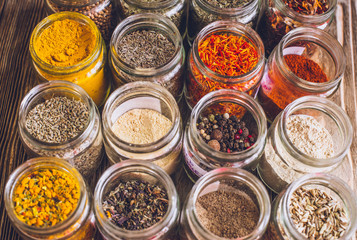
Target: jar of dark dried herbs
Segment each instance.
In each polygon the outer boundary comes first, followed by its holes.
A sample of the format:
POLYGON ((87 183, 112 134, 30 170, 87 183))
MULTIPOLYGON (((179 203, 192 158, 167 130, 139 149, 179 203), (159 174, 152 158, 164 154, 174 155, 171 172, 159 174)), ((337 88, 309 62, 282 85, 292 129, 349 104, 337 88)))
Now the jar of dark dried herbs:
POLYGON ((99 180, 96 187, 94 197, 94 212, 96 220, 96 224, 100 232, 105 239, 139 239, 143 240, 150 239, 177 239, 177 227, 180 209, 178 194, 172 181, 169 175, 161 168, 152 163, 139 160, 128 160, 123 162, 115 164, 105 171, 99 180))
POLYGON ((254 29, 255 29, 258 21, 259 14, 262 4, 262 0, 239 0, 235 1, 229 0, 191 0, 189 6, 189 12, 187 28, 188 34, 188 40, 191 45, 199 32, 206 26, 214 21, 223 20, 236 21, 245 24, 254 29))
POLYGON ((112 0, 78 0, 74 1, 64 0, 45 0, 45 6, 47 11, 49 15, 57 12, 68 11, 78 12, 83 14, 87 16, 92 19, 99 29, 101 33, 104 40, 108 43, 110 39, 114 29, 117 24, 118 20, 118 16, 115 8, 113 5, 112 0))
POLYGON ((269 57, 264 75, 261 82, 261 86, 258 92, 258 99, 264 110, 269 121, 273 121, 276 116, 291 102, 300 97, 308 95, 317 95, 323 97, 331 97, 337 89, 343 77, 346 66, 346 58, 342 47, 336 39, 327 33, 321 30, 312 28, 298 28, 288 33, 282 40, 269 57))
POLYGON ((331 101, 322 97, 310 96, 306 96, 296 100, 287 106, 282 113, 278 115, 268 130, 267 142, 258 166, 258 172, 261 178, 266 185, 275 192, 280 192, 284 187, 305 174, 316 172, 329 172, 336 175, 341 175, 339 172, 345 171, 337 167, 343 162, 352 142, 353 130, 351 122, 349 118, 343 109, 331 101))
POLYGON ((191 190, 185 201, 181 214, 180 223, 180 235, 181 239, 189 240, 208 239, 240 239, 253 240, 260 239, 266 230, 269 220, 271 208, 269 196, 266 189, 259 179, 252 174, 242 169, 226 168, 219 168, 208 173, 198 180, 191 190))
POLYGON ((186 27, 187 10, 188 8, 187 4, 187 0, 115 0, 120 16, 122 20, 132 15, 140 14, 145 13, 151 13, 163 16, 171 20, 174 24, 179 30, 183 37, 185 35, 186 27))
POLYGON ((267 125, 265 115, 260 105, 250 96, 244 93, 234 90, 225 90, 221 89, 210 93, 203 97, 193 109, 185 130, 183 145, 184 165, 187 174, 191 180, 195 181, 206 173, 216 168, 225 167, 243 168, 249 170, 254 170, 264 149, 267 130, 267 125))
POLYGON ((327 31, 333 19, 336 10, 337 2, 336 0, 318 0, 314 2, 306 0, 297 1, 293 0, 267 0, 268 5, 262 14, 258 27, 258 33, 262 38, 266 52, 268 56, 274 48, 287 33, 292 30, 299 27, 312 27, 327 31))
POLYGON ((255 96, 264 72, 265 63, 264 56, 264 46, 258 34, 251 28, 243 24, 226 20, 214 22, 202 29, 195 40, 189 54, 188 61, 188 75, 185 88, 185 97, 189 107, 192 109, 203 96, 210 92, 221 89, 232 89, 247 93, 252 96, 255 96))
MULTIPOLYGON (((37 240, 53 239, 56 240, 62 239, 75 240, 81 239, 86 240, 90 240, 94 237, 96 229, 94 221, 92 206, 92 197, 87 185, 80 173, 67 162, 61 159, 49 157, 40 157, 29 160, 17 167, 9 177, 5 187, 4 198, 5 208, 12 224, 17 231, 24 239, 37 240), (64 214, 58 214, 54 212, 62 211, 59 206, 68 200, 68 195, 76 195, 76 202, 70 202, 76 204, 65 220, 60 221, 64 214), (76 185, 69 193, 65 193, 63 189, 68 189, 76 185), (24 197, 21 198, 22 194, 33 199, 29 201, 24 197), (36 194, 42 194, 42 196, 36 196, 36 194), (59 181, 62 186, 58 187, 59 181), (52 206, 57 205, 55 210, 52 206), (45 214, 48 218, 44 219, 45 214), (70 178, 70 182, 66 181, 70 178), (57 191, 53 190, 57 187, 57 191), (57 195, 52 194, 57 193, 57 195)), ((62 210, 66 214, 70 207, 68 207, 62 210)))
POLYGON ((337 177, 332 175, 320 173, 316 173, 303 176, 289 185, 286 189, 279 194, 272 204, 272 213, 268 228, 264 236, 265 240, 282 240, 321 239, 351 239, 355 234, 357 227, 357 199, 351 188, 343 181, 337 177))
POLYGON ((76 85, 65 81, 52 81, 35 86, 24 98, 21 103, 19 111, 19 118, 18 122, 20 138, 27 152, 30 156, 40 156, 55 157, 65 159, 80 171, 82 175, 87 178, 93 175, 100 164, 104 153, 102 132, 99 112, 94 102, 83 89, 76 85))
POLYGON ((132 82, 124 85, 113 92, 104 107, 102 115, 105 141, 104 142, 107 155, 112 164, 129 159, 139 159, 145 161, 152 162, 163 168, 168 174, 172 174, 176 169, 180 160, 181 154, 183 133, 182 128, 181 116, 176 102, 172 95, 162 86, 149 82, 132 82))
POLYGON ((127 18, 118 25, 113 34, 110 45, 110 57, 109 62, 114 78, 114 87, 116 88, 128 82, 143 81, 148 81, 153 82, 165 87, 178 101, 181 97, 184 83, 185 55, 181 36, 176 27, 170 20, 162 16, 149 13, 139 14, 127 18))

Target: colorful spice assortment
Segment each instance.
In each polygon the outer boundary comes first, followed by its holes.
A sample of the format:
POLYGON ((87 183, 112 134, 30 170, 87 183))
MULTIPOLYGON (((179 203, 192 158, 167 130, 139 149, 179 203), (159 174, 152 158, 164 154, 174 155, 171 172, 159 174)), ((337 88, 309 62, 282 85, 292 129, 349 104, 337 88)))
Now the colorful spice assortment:
POLYGON ((246 194, 240 191, 234 192, 220 190, 208 193, 197 198, 196 205, 195 205, 198 218, 202 225, 215 235, 226 238, 232 239, 241 238, 251 233, 257 225, 259 218, 259 209, 252 199, 246 194))
POLYGON ((256 137, 253 137, 254 134, 251 134, 249 130, 246 126, 246 123, 235 116, 231 116, 227 113, 223 114, 211 114, 206 117, 204 117, 197 123, 197 127, 201 137, 207 144, 215 150, 223 152, 232 153, 236 152, 243 151, 250 148, 255 142, 256 137))
POLYGON ((36 170, 23 177, 14 190, 13 203, 15 211, 19 219, 30 226, 43 227, 48 227, 53 226, 67 219, 76 208, 80 196, 79 185, 69 174, 63 171, 52 168, 36 170))
POLYGON ((301 187, 292 194, 289 207, 290 216, 297 230, 310 240, 325 239, 340 239, 343 235, 349 224, 349 220, 345 209, 340 206, 341 205, 329 195, 327 193, 316 188, 308 189, 301 187))
POLYGON ((136 180, 125 181, 121 181, 108 195, 104 200, 103 205, 103 209, 110 220, 119 227, 129 230, 138 230, 145 229, 159 222, 165 215, 168 209, 168 196, 166 190, 156 185, 144 181, 136 180))
POLYGON ((325 13, 329 8, 329 4, 327 0, 284 0, 284 2, 287 6, 295 11, 300 14, 308 15, 321 14, 325 13))

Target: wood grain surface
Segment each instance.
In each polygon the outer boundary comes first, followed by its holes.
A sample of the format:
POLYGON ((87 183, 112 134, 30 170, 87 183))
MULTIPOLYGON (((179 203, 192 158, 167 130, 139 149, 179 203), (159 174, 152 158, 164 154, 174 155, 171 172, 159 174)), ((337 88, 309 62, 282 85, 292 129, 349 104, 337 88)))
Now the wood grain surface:
MULTIPOLYGON (((16 240, 20 238, 11 226, 4 207, 4 187, 9 176, 15 168, 28 159, 23 147, 19 138, 17 125, 19 105, 26 93, 38 83, 35 72, 32 67, 28 49, 31 32, 38 22, 46 16, 43 0, 0 0, 0 112, 1 116, 0 121, 0 222, 0 240, 16 240)), ((357 194, 357 102, 356 75, 357 65, 355 64, 357 55, 357 26, 356 21, 357 0, 343 0, 338 3, 335 20, 330 30, 337 38, 343 46, 347 59, 347 66, 343 81, 338 91, 332 98, 335 102, 344 108, 352 121, 354 132, 352 146, 346 160, 339 168, 337 174, 343 177, 357 194)), ((173 178, 180 194, 180 200, 183 202, 187 193, 192 186, 184 171, 181 167, 173 178)), ((108 163, 106 159, 101 166, 91 184, 93 186, 102 172, 107 168, 108 163)))

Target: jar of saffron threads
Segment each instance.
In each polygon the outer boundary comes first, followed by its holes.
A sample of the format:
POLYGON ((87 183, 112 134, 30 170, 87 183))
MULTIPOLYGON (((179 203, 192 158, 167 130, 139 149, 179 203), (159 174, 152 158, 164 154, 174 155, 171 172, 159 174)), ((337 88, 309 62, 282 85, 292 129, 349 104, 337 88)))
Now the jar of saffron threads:
POLYGON ((329 97, 336 91, 342 79, 346 65, 345 55, 342 47, 336 39, 324 31, 313 28, 298 28, 288 33, 281 41, 269 57, 264 75, 261 82, 261 86, 258 93, 258 99, 266 114, 268 121, 273 121, 276 116, 291 102, 300 97, 308 95, 316 95, 324 97, 329 97))
POLYGON ((188 106, 192 109, 203 96, 210 92, 221 89, 232 89, 244 92, 254 97, 259 87, 264 70, 265 65, 264 52, 264 46, 258 34, 251 28, 243 24, 226 20, 211 23, 201 30, 197 36, 190 51, 188 59, 188 75, 185 88, 185 96, 188 106))

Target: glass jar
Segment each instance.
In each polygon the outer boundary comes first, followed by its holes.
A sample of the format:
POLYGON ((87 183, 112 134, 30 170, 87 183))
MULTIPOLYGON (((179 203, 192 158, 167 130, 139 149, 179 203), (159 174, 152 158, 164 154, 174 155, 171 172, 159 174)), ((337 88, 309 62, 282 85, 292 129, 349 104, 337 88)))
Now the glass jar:
POLYGON ((104 144, 109 161, 113 164, 117 162, 129 159, 138 159, 152 162, 163 168, 168 174, 172 174, 175 170, 180 160, 182 145, 182 125, 180 113, 176 102, 172 95, 163 87, 157 84, 146 82, 132 82, 124 85, 113 92, 108 99, 103 111, 104 144), (120 139, 113 130, 113 126, 121 115, 133 109, 146 109, 153 110, 161 114, 171 121, 172 125, 166 134, 159 139, 151 143, 145 144, 133 144, 120 139))
POLYGON ((79 0, 75 1, 63 0, 46 0, 45 3, 46 10, 49 15, 57 12, 68 11, 74 12, 78 12, 87 16, 96 24, 100 31, 105 42, 107 43, 109 42, 114 29, 118 22, 118 18, 115 7, 113 7, 112 0, 79 0))
POLYGON ((18 122, 20 138, 24 146, 27 153, 31 156, 38 156, 55 157, 65 159, 79 170, 82 175, 87 178, 93 175, 100 164, 104 153, 102 132, 99 112, 93 101, 83 89, 72 83, 64 81, 52 81, 38 85, 33 88, 24 98, 21 103, 19 110, 19 117, 18 122), (72 99, 79 100, 88 107, 88 122, 81 132, 73 138, 65 142, 59 143, 48 143, 40 140, 31 135, 26 126, 26 120, 29 113, 34 107, 54 97, 66 97, 72 99))
POLYGON ((94 211, 96 222, 96 224, 104 239, 128 239, 132 240, 165 239, 176 239, 178 220, 180 211, 179 198, 173 182, 168 174, 161 168, 152 163, 139 160, 128 160, 112 166, 105 171, 99 180, 96 187, 94 197, 94 211), (160 221, 151 227, 140 230, 127 230, 119 227, 112 223, 104 211, 102 204, 106 196, 118 185, 120 181, 129 181, 132 180, 141 180, 160 187, 166 190, 168 198, 168 208, 166 213, 160 221))
POLYGON ((263 76, 265 63, 264 56, 264 46, 258 34, 251 28, 240 23, 225 20, 214 22, 206 26, 197 36, 190 51, 188 62, 188 76, 185 88, 185 97, 189 107, 192 109, 203 96, 212 91, 220 89, 233 89, 245 92, 254 97, 260 84, 261 78, 263 76), (242 38, 246 41, 251 44, 257 53, 257 63, 255 67, 247 73, 237 76, 227 76, 219 74, 213 71, 206 66, 201 59, 198 50, 200 43, 213 34, 217 35, 224 34, 230 34, 243 37, 242 38))
POLYGON ((92 198, 87 186, 84 180, 77 170, 65 161, 60 159, 48 157, 39 157, 27 161, 14 170, 14 171, 10 176, 5 187, 4 197, 5 207, 8 215, 13 226, 24 239, 36 240, 41 239, 66 239, 71 240, 78 239, 89 240, 94 237, 96 228, 95 228, 91 202, 92 198), (26 176, 32 172, 37 171, 43 169, 54 169, 58 171, 63 171, 77 181, 79 185, 80 196, 76 207, 67 219, 50 227, 41 227, 31 226, 25 223, 18 218, 15 212, 15 207, 13 203, 13 198, 15 189, 22 180, 26 176))
MULTIPOLYGON (((212 192, 221 191, 228 193, 242 194, 246 197, 247 201, 256 206, 259 210, 259 215, 257 223, 252 232, 245 236, 238 237, 239 239, 250 240, 260 239, 266 230, 269 221, 271 208, 269 196, 266 189, 259 179, 252 174, 242 169, 224 168, 219 168, 208 173, 197 181, 191 190, 185 201, 181 214, 180 223, 180 239, 186 240, 213 239, 222 240, 228 238, 222 238, 212 233, 207 229, 205 228, 200 219, 200 215, 197 210, 197 202, 200 197, 212 192)), ((226 207, 223 204, 222 207, 226 207)))
POLYGON ((193 109, 188 123, 186 127, 183 143, 184 166, 187 174, 192 181, 195 181, 206 173, 214 169, 222 167, 226 167, 243 168, 249 170, 255 170, 259 160, 264 150, 267 131, 267 125, 264 112, 260 105, 250 96, 244 93, 234 90, 226 90, 222 89, 210 93, 204 96, 193 109), (203 116, 214 112, 221 114, 228 113, 244 121, 250 129, 250 134, 257 136, 253 146, 243 151, 230 153, 218 151, 210 147, 201 137, 197 124, 198 120, 203 118, 203 116))
POLYGON ((258 33, 262 38, 266 52, 267 56, 271 53, 274 48, 287 33, 292 30, 296 28, 303 27, 309 27, 316 28, 327 31, 334 17, 337 5, 337 0, 326 0, 329 7, 327 11, 321 14, 309 15, 304 15, 299 13, 295 11, 285 4, 284 0, 269 0, 267 3, 268 5, 263 12, 260 20, 258 26, 258 33))
POLYGON ((29 47, 33 65, 39 76, 42 81, 64 80, 72 82, 78 85, 84 89, 98 106, 101 106, 105 101, 110 91, 110 79, 106 67, 107 54, 105 45, 100 33, 94 22, 84 15, 74 12, 61 12, 49 16, 42 20, 35 28, 32 33, 29 47), (76 21, 88 27, 95 34, 95 45, 93 50, 87 57, 76 64, 71 66, 55 66, 46 62, 38 56, 38 54, 35 49, 36 42, 44 31, 53 25, 57 21, 65 20, 68 19, 76 21))
POLYGON ((272 205, 272 213, 268 228, 263 238, 267 240, 294 240, 309 239, 299 232, 295 226, 289 210, 291 199, 294 192, 302 187, 306 189, 317 189, 330 195, 336 202, 340 203, 346 214, 349 219, 345 232, 339 239, 344 240, 351 239, 355 234, 357 227, 357 203, 355 195, 347 184, 337 177, 332 175, 319 173, 309 174, 302 177, 292 183, 277 196, 272 205))
POLYGON ((142 0, 116 0, 117 7, 121 18, 123 20, 129 16, 144 13, 151 13, 163 16, 171 20, 178 29, 184 37, 186 29, 187 7, 187 0, 148 0, 150 1, 142 0))
MULTIPOLYGON (((236 21, 245 24, 254 29, 255 29, 258 21, 259 14, 262 4, 261 0, 247 0, 242 6, 231 8, 226 7, 222 6, 217 6, 213 4, 211 0, 191 0, 189 6, 189 11, 187 28, 188 30, 188 40, 191 45, 199 32, 206 26, 211 23, 215 21, 221 20, 225 20, 236 21)), ((215 1, 219 4, 221 2, 215 1)))
POLYGON ((169 90, 169 91, 178 101, 181 97, 184 83, 185 57, 185 52, 183 47, 182 38, 174 24, 169 20, 164 17, 151 13, 147 13, 143 14, 139 14, 126 18, 118 25, 113 34, 110 45, 110 55, 109 62, 114 78, 114 87, 116 88, 126 83, 140 81, 148 81, 160 84, 169 90), (119 42, 130 33, 140 30, 152 30, 168 38, 175 46, 175 51, 172 58, 167 62, 159 67, 151 68, 136 68, 126 63, 119 55, 117 50, 119 42))
POLYGON ((267 62, 266 71, 263 76, 260 88, 258 94, 258 98, 266 114, 269 121, 273 121, 276 116, 291 102, 300 97, 308 95, 316 95, 324 97, 329 97, 336 91, 342 79, 346 66, 346 58, 342 47, 337 40, 327 33, 321 30, 310 28, 299 28, 288 33, 282 40, 269 57, 267 62), (328 81, 320 83, 312 82, 300 78, 291 71, 284 58, 285 55, 299 55, 318 64, 321 69, 326 75, 328 81))
MULTIPOLYGON (((261 178, 266 185, 275 192, 279 193, 284 187, 305 174, 316 172, 329 172, 334 170, 344 159, 352 143, 353 128, 350 120, 343 109, 328 99, 314 96, 306 96, 296 100, 287 106, 283 112, 279 114, 271 125, 268 131, 265 149, 258 166, 258 172, 261 178), (319 154, 313 156, 304 152, 294 144, 292 139, 293 135, 288 135, 288 119, 294 116, 311 117, 320 125, 316 127, 309 127, 310 131, 308 136, 309 141, 313 141, 315 134, 321 136, 320 132, 314 130, 318 128, 325 129, 326 136, 331 136, 333 152, 326 156, 319 154)), ((320 137, 317 142, 325 144, 324 137, 320 137)), ((322 149, 322 147, 315 145, 316 148, 322 149)), ((302 129, 297 130, 304 134, 302 129)), ((301 145, 297 140, 295 144, 301 145)), ((303 146, 308 150, 308 146, 303 146)))

